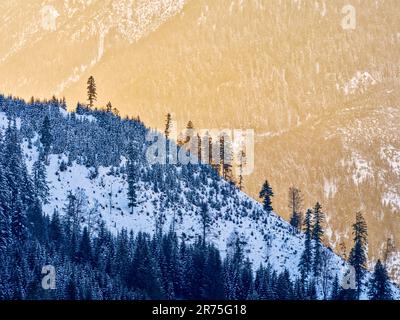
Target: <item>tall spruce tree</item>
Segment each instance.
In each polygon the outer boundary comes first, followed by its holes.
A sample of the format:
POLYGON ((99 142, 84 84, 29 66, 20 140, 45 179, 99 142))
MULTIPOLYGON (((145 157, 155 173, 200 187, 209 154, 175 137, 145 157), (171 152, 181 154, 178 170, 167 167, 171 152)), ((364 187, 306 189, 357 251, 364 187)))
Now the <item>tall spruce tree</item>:
POLYGON ((43 147, 43 150, 46 163, 48 160, 48 156, 50 152, 52 143, 53 143, 53 137, 51 131, 51 124, 48 115, 46 115, 43 122, 40 132, 40 141, 43 147))
POLYGON ((5 167, 3 164, 4 159, 3 146, 2 136, 0 131, 0 253, 5 250, 11 242, 11 229, 10 210, 9 203, 11 194, 10 193, 6 178, 5 167))
POLYGON ((45 160, 45 156, 43 154, 39 154, 38 160, 33 164, 32 172, 33 176, 33 182, 36 194, 41 200, 43 204, 47 204, 49 202, 48 197, 49 199, 49 191, 48 182, 46 181, 47 177, 45 163, 44 165, 45 160))
POLYGON ((4 162, 5 173, 10 197, 8 201, 9 205, 9 213, 11 221, 11 232, 16 244, 21 245, 27 237, 27 221, 26 212, 30 205, 32 205, 32 194, 34 193, 32 189, 32 184, 26 168, 22 153, 20 141, 15 119, 14 118, 12 125, 10 124, 6 131, 5 144, 4 152, 7 156, 4 162))
POLYGON ((93 108, 95 100, 96 102, 97 100, 97 90, 95 80, 93 76, 90 76, 87 82, 87 97, 89 104, 87 105, 91 108, 93 108))
POLYGON ((171 133, 172 121, 172 116, 169 112, 166 117, 165 132, 164 130, 165 138, 168 139, 169 139, 171 133))
POLYGON ((172 116, 169 112, 166 117, 166 121, 164 133, 166 141, 165 140, 166 146, 165 144, 166 148, 165 150, 166 154, 165 156, 166 164, 169 164, 170 162, 170 140, 169 140, 172 128, 172 116))
POLYGON ((305 232, 304 250, 300 259, 299 265, 299 269, 303 280, 306 279, 310 272, 312 268, 313 255, 312 248, 312 212, 309 208, 306 213, 304 222, 305 232))
POLYGON ((313 246, 314 244, 313 251, 313 268, 314 274, 317 278, 320 275, 322 262, 321 251, 323 248, 322 244, 324 233, 323 224, 325 220, 325 216, 322 211, 322 207, 318 201, 314 206, 313 215, 313 227, 312 232, 313 246))
POLYGON ((331 289, 330 301, 331 300, 337 300, 339 299, 340 287, 338 275, 335 275, 335 277, 332 284, 331 289))
POLYGON ((367 225, 365 220, 361 212, 356 212, 356 221, 353 225, 354 245, 350 253, 349 258, 349 263, 354 267, 355 273, 355 280, 357 288, 357 296, 359 299, 362 289, 363 279, 365 275, 367 266, 366 267, 367 259, 367 244, 368 238, 367 225))
POLYGON ((302 225, 302 215, 301 213, 303 200, 301 192, 298 188, 292 187, 290 189, 289 187, 288 200, 288 206, 291 210, 291 214, 290 223, 293 227, 299 231, 301 231, 302 225))
POLYGON ((385 267, 379 259, 375 266, 374 272, 370 281, 368 295, 371 300, 392 300, 393 298, 390 281, 385 267))
POLYGON ((266 180, 259 194, 259 196, 262 200, 263 198, 263 207, 265 211, 269 213, 273 211, 272 203, 272 199, 271 199, 274 195, 273 191, 270 185, 269 184, 268 180, 266 180))
POLYGON ((206 242, 206 232, 209 227, 211 220, 210 216, 209 209, 208 205, 206 203, 202 203, 201 206, 200 210, 201 220, 203 232, 202 241, 204 246, 206 242))
POLYGON ((138 177, 137 168, 138 164, 136 162, 137 156, 136 156, 134 147, 133 143, 129 143, 128 154, 127 172, 128 188, 128 205, 131 210, 131 214, 133 214, 134 210, 137 206, 137 187, 138 177))

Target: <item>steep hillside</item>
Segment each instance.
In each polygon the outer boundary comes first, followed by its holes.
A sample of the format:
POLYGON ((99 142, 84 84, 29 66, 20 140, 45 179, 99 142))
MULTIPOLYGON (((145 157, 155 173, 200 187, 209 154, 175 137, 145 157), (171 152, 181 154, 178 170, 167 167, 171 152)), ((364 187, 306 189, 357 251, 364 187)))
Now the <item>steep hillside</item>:
MULTIPOLYGON (((399 195, 399 75, 400 39, 397 14, 400 4, 397 0, 353 0, 357 21, 355 30, 344 30, 341 25, 344 15, 341 10, 349 1, 312 1, 212 0, 70 1, 30 1, 3 1, 0 6, 2 44, 0 48, 0 91, 24 97, 66 96, 69 106, 74 107, 76 101, 85 99, 86 78, 95 75, 98 86, 100 107, 110 100, 122 113, 140 117, 151 127, 162 127, 165 113, 172 111, 181 128, 191 119, 197 128, 255 128, 257 136, 255 148, 256 160, 255 172, 245 180, 245 192, 256 198, 262 182, 268 177, 277 195, 274 204, 275 210, 288 219, 286 192, 291 185, 296 185, 304 191, 306 208, 318 200, 322 202, 327 213, 330 245, 338 251, 340 242, 351 245, 348 220, 358 209, 363 211, 369 224, 370 258, 383 257, 382 248, 389 237, 399 249, 398 231, 399 195), (51 9, 43 19, 43 9, 47 4, 51 9)), ((396 264, 397 248, 391 261, 396 264)))
MULTIPOLYGON (((204 165, 174 165, 150 164, 147 152, 152 144, 146 138, 150 131, 136 120, 124 120, 104 111, 91 112, 81 106, 76 113, 68 113, 59 102, 26 104, 22 101, 0 97, 0 128, 3 132, 14 122, 21 138, 23 154, 29 171, 34 178, 33 167, 38 160, 39 150, 43 150, 43 145, 39 138, 44 117, 48 117, 51 123, 52 147, 46 168, 49 194, 43 210, 50 216, 56 211, 64 215, 71 194, 79 204, 79 214, 82 224, 89 226, 90 219, 98 215, 116 234, 126 229, 135 233, 147 232, 153 235, 157 228, 166 232, 172 229, 177 232, 181 239, 192 242, 202 236, 202 207, 207 203, 207 212, 210 218, 206 234, 207 241, 215 244, 224 256, 239 241, 245 255, 249 257, 253 266, 270 264, 277 272, 289 271, 293 280, 299 277, 298 265, 304 248, 304 235, 298 232, 273 212, 266 212, 258 202, 248 197, 234 186, 221 179, 211 167, 204 165), (127 176, 128 170, 126 158, 128 154, 134 166, 137 203, 133 208, 129 208, 129 201, 127 176)), ((328 248, 322 248, 323 260, 321 281, 316 283, 320 298, 326 297, 336 275, 341 279, 346 274, 347 264, 328 248)), ((396 298, 397 289, 393 287, 396 298)))

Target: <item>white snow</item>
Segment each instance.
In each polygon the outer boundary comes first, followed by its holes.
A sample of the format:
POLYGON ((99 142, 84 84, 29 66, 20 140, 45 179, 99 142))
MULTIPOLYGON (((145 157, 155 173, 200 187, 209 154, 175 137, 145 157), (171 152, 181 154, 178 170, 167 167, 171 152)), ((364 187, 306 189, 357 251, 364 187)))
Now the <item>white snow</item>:
POLYGON ((324 178, 324 195, 326 199, 333 198, 334 198, 337 192, 337 186, 335 180, 329 179, 324 178))
POLYGON ((394 191, 388 191, 384 193, 383 194, 381 200, 382 201, 382 205, 389 206, 391 206, 394 213, 400 213, 400 195, 398 192, 394 191))
POLYGON ((367 71, 361 72, 363 71, 357 71, 356 73, 348 82, 344 83, 341 87, 339 85, 339 88, 343 91, 345 95, 353 94, 359 92, 365 92, 368 88, 369 87, 377 84, 377 80, 368 72, 367 71))
MULTIPOLYGON (((0 129, 4 130, 8 127, 9 123, 9 119, 8 119, 6 114, 4 112, 0 112, 0 129)), ((16 118, 15 120, 16 122, 16 126, 18 130, 21 128, 21 120, 20 118, 16 118)))
POLYGON ((357 185, 361 184, 369 179, 373 179, 374 177, 373 171, 371 166, 368 160, 364 159, 358 152, 354 151, 352 153, 351 165, 354 166, 354 169, 352 177, 353 178, 353 182, 357 185))
POLYGON ((388 145, 383 147, 380 149, 380 155, 381 159, 387 161, 392 172, 395 174, 400 177, 400 151, 393 146, 392 145, 388 145))

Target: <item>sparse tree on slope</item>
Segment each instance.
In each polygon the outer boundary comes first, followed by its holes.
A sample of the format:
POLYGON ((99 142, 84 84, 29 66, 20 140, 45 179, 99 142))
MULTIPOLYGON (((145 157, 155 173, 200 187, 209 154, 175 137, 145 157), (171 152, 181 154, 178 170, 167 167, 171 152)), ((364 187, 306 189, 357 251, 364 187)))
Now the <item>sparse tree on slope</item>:
POLYGON ((359 299, 362 288, 362 284, 364 276, 366 272, 367 254, 367 225, 363 216, 361 212, 357 212, 356 217, 356 221, 353 225, 354 245, 350 253, 349 259, 349 263, 354 267, 355 273, 355 277, 357 289, 357 295, 359 299))
POLYGON ((131 210, 131 214, 133 214, 134 208, 138 207, 137 206, 137 193, 136 193, 138 178, 137 169, 137 165, 135 160, 136 158, 134 147, 132 143, 130 143, 128 151, 127 177, 128 181, 128 201, 129 201, 128 205, 131 210))
POLYGON ((51 125, 49 117, 46 115, 43 122, 40 132, 40 141, 42 145, 46 163, 47 163, 48 159, 48 156, 50 152, 52 143, 53 143, 53 137, 51 131, 51 125))
POLYGON ((290 223, 293 227, 300 231, 301 231, 302 223, 302 214, 301 214, 303 199, 300 190, 294 187, 289 188, 288 201, 288 206, 291 210, 291 214, 290 223))
POLYGON ((269 186, 269 182, 266 180, 260 192, 259 197, 263 199, 263 206, 265 211, 269 213, 273 211, 272 202, 271 198, 275 195, 274 194, 270 185, 269 186))
POLYGON ((301 275, 302 275, 302 279, 306 279, 306 278, 309 274, 312 268, 312 216, 312 212, 309 208, 306 213, 304 222, 305 230, 305 235, 304 250, 300 259, 299 267, 301 275))
POLYGON ((106 106, 106 112, 108 113, 112 113, 113 111, 113 107, 111 103, 112 102, 108 102, 106 106))
POLYGON ((323 245, 322 245, 324 233, 323 224, 325 220, 325 216, 322 211, 322 207, 318 201, 314 207, 313 214, 313 225, 312 236, 314 247, 314 255, 313 268, 314 274, 317 278, 320 275, 322 262, 322 254, 321 250, 323 249, 323 245))
POLYGON ((44 155, 40 154, 38 159, 33 165, 33 182, 36 194, 42 201, 43 204, 47 204, 49 202, 48 197, 49 199, 49 190, 48 183, 46 180, 47 177, 45 164, 44 163, 45 159, 44 155))
POLYGON ((87 92, 89 105, 87 105, 91 108, 93 108, 95 100, 96 102, 97 100, 97 90, 95 80, 93 76, 90 76, 87 82, 87 92))
POLYGON ((206 232, 209 227, 211 221, 208 204, 204 203, 201 206, 201 212, 200 210, 201 215, 201 219, 203 231, 203 238, 202 236, 203 245, 205 245, 206 237, 206 232))

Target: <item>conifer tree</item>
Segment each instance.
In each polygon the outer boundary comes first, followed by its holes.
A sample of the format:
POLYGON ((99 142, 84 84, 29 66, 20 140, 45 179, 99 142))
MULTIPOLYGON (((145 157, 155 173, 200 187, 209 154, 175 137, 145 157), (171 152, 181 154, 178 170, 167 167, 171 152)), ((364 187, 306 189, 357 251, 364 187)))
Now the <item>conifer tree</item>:
POLYGON ((339 298, 340 291, 340 287, 338 275, 335 275, 335 276, 334 280, 332 284, 330 300, 338 300, 339 298))
POLYGON ((43 147, 43 150, 46 163, 48 160, 48 156, 50 152, 52 143, 53 143, 53 137, 51 131, 51 125, 49 117, 46 115, 43 122, 40 132, 40 141, 43 147))
POLYGON ((361 212, 356 212, 356 221, 353 225, 354 245, 350 253, 349 258, 349 263, 354 267, 355 273, 355 280, 357 288, 357 295, 359 299, 362 288, 362 283, 366 272, 367 254, 367 235, 368 237, 367 229, 367 225, 363 216, 361 212))
POLYGON ((298 188, 292 187, 290 189, 289 187, 288 200, 288 206, 291 210, 291 214, 290 223, 293 227, 299 231, 301 231, 302 225, 302 218, 301 214, 303 199, 301 193, 301 192, 298 188))
POLYGON ((96 102, 97 100, 97 90, 95 80, 93 76, 90 76, 87 82, 87 97, 89 104, 87 105, 91 108, 93 108, 95 100, 96 102))
POLYGON ((268 181, 266 180, 260 192, 259 197, 263 199, 263 207, 266 212, 269 213, 273 211, 272 202, 271 198, 275 195, 274 194, 271 187, 270 186, 268 181))
POLYGON ((314 207, 313 214, 313 227, 312 232, 313 246, 314 244, 313 251, 313 268, 314 274, 317 278, 320 275, 322 262, 322 255, 321 251, 323 247, 322 243, 324 234, 323 224, 325 220, 325 216, 322 211, 322 207, 318 201, 314 207))
POLYGON ((63 236, 63 229, 58 211, 55 210, 52 216, 50 224, 49 237, 52 244, 58 249, 62 246, 64 241, 63 236))
POLYGON ((38 160, 33 164, 32 172, 33 174, 33 183, 35 190, 37 196, 41 199, 43 204, 47 204, 49 202, 48 197, 49 199, 49 190, 48 183, 46 180, 47 177, 45 163, 44 165, 45 160, 45 156, 43 154, 39 154, 38 160))
POLYGON ((211 220, 210 216, 209 209, 208 205, 206 203, 202 203, 201 206, 200 212, 203 231, 203 235, 202 240, 204 246, 206 242, 206 232, 209 227, 211 220))
POLYGON ((168 139, 169 139, 171 132, 172 120, 172 116, 169 112, 166 117, 166 122, 164 134, 165 134, 165 138, 168 139))
POLYGON ((277 300, 292 300, 293 298, 293 285, 291 281, 289 272, 286 268, 278 277, 276 287, 277 300))
POLYGON ((79 262, 84 263, 90 262, 91 260, 92 254, 91 241, 89 235, 89 233, 87 227, 84 227, 82 235, 79 246, 78 257, 79 262))
POLYGON ((300 259, 299 265, 299 269, 302 276, 302 279, 306 279, 306 278, 309 274, 312 268, 312 263, 313 259, 312 252, 312 212, 309 208, 306 213, 304 222, 305 230, 305 235, 304 250, 300 259))
POLYGON ((190 141, 193 137, 194 132, 193 129, 194 131, 194 126, 192 121, 189 121, 186 127, 186 130, 184 143, 186 143, 190 142, 190 141))
POLYGON ((166 117, 166 121, 164 133, 166 141, 165 140, 166 146, 165 150, 166 154, 165 156, 166 164, 169 164, 170 154, 170 142, 169 138, 171 133, 172 127, 172 116, 169 112, 166 117))
POLYGON ((245 151, 242 149, 239 154, 239 177, 238 184, 239 190, 243 191, 244 187, 244 168, 247 163, 246 162, 247 160, 245 151))
POLYGON ((106 106, 106 112, 108 113, 112 113, 113 111, 113 107, 111 103, 112 102, 108 102, 106 106))
POLYGON ((6 178, 5 172, 5 168, 3 165, 4 158, 3 160, 2 141, 1 132, 0 135, 0 253, 6 249, 11 242, 11 230, 10 209, 9 204, 10 198, 10 194, 6 178))
POLYGON ((370 300, 391 300, 393 299, 390 281, 385 267, 379 259, 375 266, 373 275, 370 281, 368 293, 370 300))
POLYGON ((131 210, 131 214, 133 214, 134 210, 137 206, 137 190, 136 192, 138 179, 137 169, 137 165, 136 161, 137 157, 135 154, 135 150, 133 144, 134 143, 130 143, 128 151, 127 177, 128 181, 128 201, 129 201, 128 205, 131 210))

